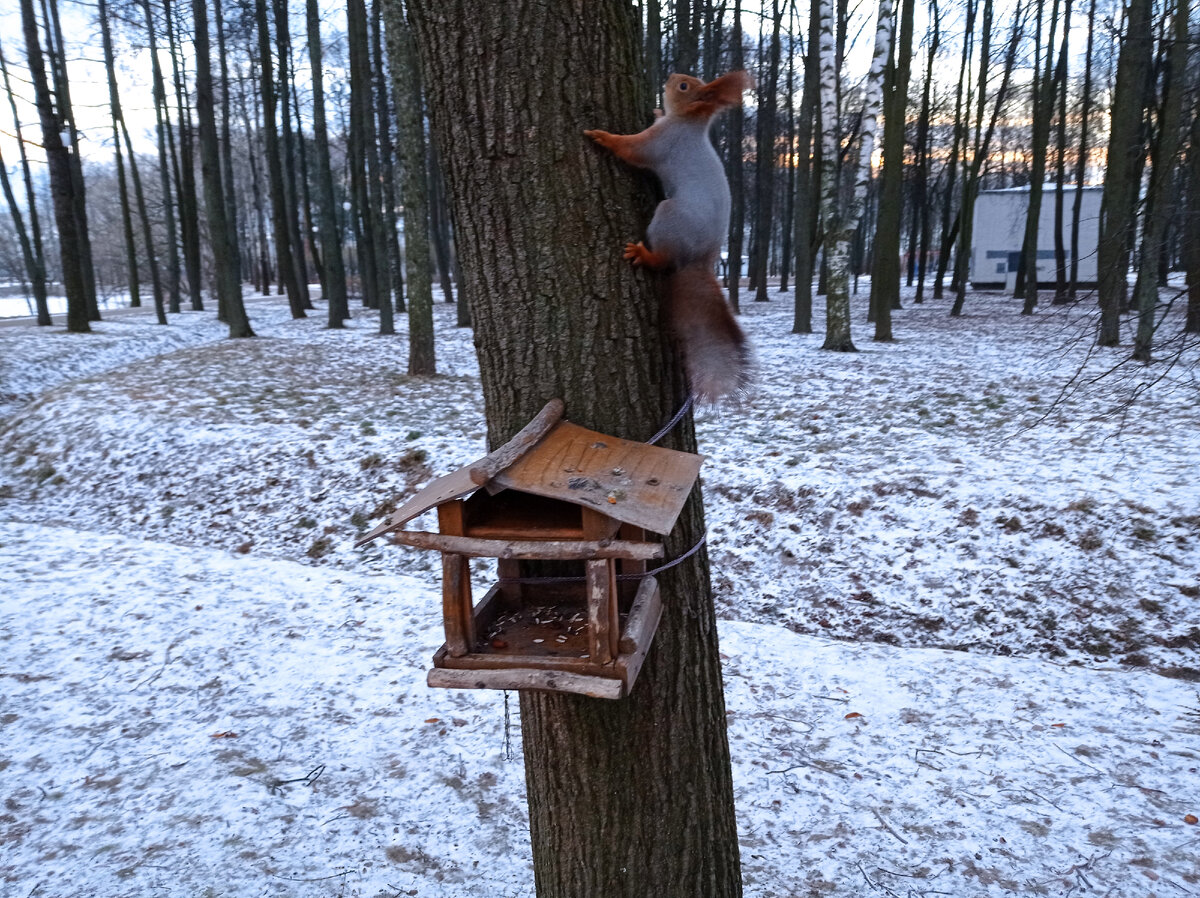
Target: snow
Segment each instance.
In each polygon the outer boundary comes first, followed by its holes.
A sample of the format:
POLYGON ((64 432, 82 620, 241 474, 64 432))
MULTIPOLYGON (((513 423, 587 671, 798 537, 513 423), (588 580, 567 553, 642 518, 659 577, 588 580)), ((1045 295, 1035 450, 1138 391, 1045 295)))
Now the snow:
MULTIPOLYGON (((1015 301, 974 293, 957 321, 940 301, 895 312, 896 344, 874 344, 856 316, 857 355, 820 353, 820 336, 790 335, 790 297, 744 307, 744 322, 758 353, 757 391, 738 408, 706 409, 698 417, 737 801, 746 895, 1200 895, 1200 775, 1200 490, 1196 486, 1196 347, 1164 347, 1162 362, 1098 377, 1118 356, 1089 356, 1090 303, 1020 317, 1015 301)), ((255 341, 228 341, 210 314, 186 313, 159 328, 147 312, 111 317, 87 337, 10 322, 0 335, 0 895, 532 896, 516 697, 507 730, 503 694, 427 689, 423 674, 440 640, 436 559, 390 546, 351 547, 397 498, 482 452, 484 425, 470 332, 453 328, 453 308, 437 304, 439 376, 425 381, 404 376, 405 338, 378 338, 375 318, 358 312, 348 332, 326 331, 322 312, 293 322, 281 298, 251 300, 255 341)))

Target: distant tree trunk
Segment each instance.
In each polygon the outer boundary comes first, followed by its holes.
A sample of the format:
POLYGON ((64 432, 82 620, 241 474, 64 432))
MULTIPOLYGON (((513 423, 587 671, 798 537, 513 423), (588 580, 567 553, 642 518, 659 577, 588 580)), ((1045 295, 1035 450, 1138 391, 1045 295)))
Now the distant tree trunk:
MULTIPOLYGON (((109 94, 110 113, 123 233, 125 240, 130 307, 141 307, 138 272, 138 260, 126 176, 121 132, 122 128, 122 113, 115 70, 115 63, 106 0, 98 0, 97 16, 101 29, 102 43, 109 94)), ((131 157, 131 164, 136 161, 131 157)))
POLYGON ((809 13, 808 38, 804 69, 804 84, 797 128, 798 162, 794 208, 795 286, 792 334, 812 334, 813 281, 815 249, 818 244, 817 221, 819 189, 815 189, 820 175, 818 161, 813 144, 820 85, 819 81, 820 73, 817 49, 819 41, 819 4, 811 3, 809 13))
POLYGON ((1054 89, 1058 97, 1058 117, 1056 146, 1054 234, 1055 246, 1055 291, 1053 304, 1062 305, 1069 302, 1067 246, 1064 230, 1065 218, 1065 195, 1067 140, 1067 86, 1069 37, 1072 5, 1071 0, 1065 0, 1062 39, 1054 76, 1054 89))
MULTIPOLYGON (((146 248, 147 263, 150 270, 156 316, 159 324, 167 324, 163 300, 161 283, 148 208, 136 158, 125 122, 115 75, 115 61, 107 10, 107 0, 98 0, 98 17, 101 25, 102 41, 109 81, 111 113, 114 125, 114 141, 119 147, 123 141, 129 160, 129 168, 146 248)), ((136 249, 133 232, 132 222, 127 220, 125 224, 128 249, 130 255, 131 285, 136 282, 136 249)), ((122 170, 118 154, 118 173, 122 170)), ((123 206, 128 206, 127 196, 123 201, 123 206)))
MULTIPOLYGON (((11 187, 6 188, 6 197, 11 209, 15 228, 21 240, 27 273, 32 289, 39 326, 50 326, 53 322, 48 308, 45 257, 33 181, 14 93, 10 81, 6 59, 0 47, 0 72, 9 101, 25 187, 27 210, 29 214, 29 231, 25 230, 15 198, 10 195, 11 187)), ((3 169, 7 185, 7 169, 3 169)))
POLYGON ((300 233, 299 194, 294 145, 295 139, 292 128, 289 99, 291 82, 290 71, 290 49, 289 6, 286 0, 273 0, 277 57, 279 61, 278 75, 276 79, 280 117, 278 146, 281 152, 283 187, 282 195, 284 214, 294 273, 294 281, 298 294, 298 305, 303 310, 313 309, 308 288, 308 274, 305 256, 305 243, 300 233))
POLYGON ((759 88, 755 158, 755 215, 754 238, 752 242, 753 256, 750 261, 750 276, 755 285, 755 302, 765 302, 769 300, 767 287, 768 265, 774 210, 776 159, 775 144, 777 117, 781 22, 786 7, 777 0, 772 0, 772 32, 768 47, 766 72, 759 88))
POLYGON ((277 276, 281 287, 285 290, 293 319, 306 318, 305 305, 297 275, 298 269, 294 260, 291 230, 288 224, 288 207, 276 116, 277 94, 272 62, 271 36, 266 0, 256 0, 255 6, 263 121, 264 155, 266 156, 274 238, 276 245, 277 276))
MULTIPOLYGON (((309 186, 311 181, 308 163, 308 151, 303 132, 301 111, 295 79, 297 66, 293 62, 290 68, 292 75, 292 83, 290 93, 293 114, 296 122, 294 141, 296 149, 297 173, 301 222, 301 232, 319 284, 323 286, 325 282, 322 257, 317 245, 316 229, 309 186)), ((308 308, 314 308, 311 303, 311 290, 308 308)))
POLYGON ((955 274, 954 278, 955 300, 950 311, 951 317, 961 315, 965 301, 968 277, 968 264, 973 229, 974 209, 982 168, 988 154, 994 132, 1005 102, 1023 31, 1021 8, 1016 9, 1000 84, 995 96, 991 116, 985 133, 981 136, 986 98, 986 88, 991 60, 990 41, 992 6, 991 0, 984 0, 983 23, 980 54, 979 99, 975 130, 976 134, 972 161, 964 172, 962 201, 959 217, 959 248, 955 258, 955 274))
POLYGON ((170 0, 163 0, 164 17, 167 29, 168 47, 171 59, 177 112, 178 147, 177 194, 179 198, 180 232, 183 248, 183 259, 192 311, 203 311, 199 208, 195 182, 195 163, 193 143, 193 132, 190 108, 184 97, 185 85, 176 25, 170 0))
POLYGON ((676 51, 674 71, 694 75, 698 73, 700 53, 699 39, 700 35, 700 6, 705 0, 672 0, 675 9, 676 31, 676 51))
POLYGON ((901 242, 907 108, 914 25, 914 0, 901 0, 899 22, 900 28, 899 43, 892 51, 885 80, 884 122, 882 170, 879 180, 879 211, 876 221, 870 299, 875 321, 874 341, 892 341, 891 310, 900 306, 900 246, 901 242))
POLYGON ((1089 7, 1084 77, 1081 100, 1079 148, 1074 177, 1076 191, 1073 199, 1070 252, 1070 271, 1068 281, 1068 302, 1075 302, 1077 297, 1080 244, 1079 239, 1082 211, 1083 189, 1086 179, 1087 158, 1089 150, 1089 136, 1090 116, 1093 99, 1093 57, 1095 26, 1096 0, 1091 0, 1089 7))
MULTIPOLYGON (((739 104, 730 110, 728 118, 729 148, 727 162, 727 172, 731 195, 731 208, 726 273, 726 283, 729 301, 735 312, 740 311, 741 256, 744 244, 745 214, 745 177, 743 151, 745 114, 743 106, 739 104)), ((741 0, 734 0, 734 12, 732 26, 732 69, 737 70, 743 69, 743 35, 741 19, 741 0)), ((654 91, 661 90, 662 84, 655 84, 654 91)))
POLYGON ((388 263, 389 280, 395 310, 403 313, 406 309, 402 268, 402 257, 399 241, 396 193, 396 177, 393 164, 394 152, 392 138, 393 116, 389 99, 388 81, 385 63, 381 22, 381 0, 372 0, 370 37, 371 41, 372 67, 375 77, 375 91, 382 194, 382 214, 388 263))
POLYGON ((315 156, 318 221, 325 276, 324 287, 327 304, 327 327, 342 328, 344 320, 350 318, 345 271, 338 232, 334 189, 330 159, 324 95, 324 81, 318 0, 306 0, 307 33, 312 76, 313 110, 313 147, 315 156))
POLYGON ((966 0, 966 20, 961 57, 956 88, 955 113, 951 149, 946 166, 946 183, 944 200, 941 212, 940 243, 932 296, 934 300, 943 298, 945 276, 949 265, 950 258, 962 221, 961 203, 957 215, 953 214, 957 175, 964 150, 970 117, 969 66, 972 54, 977 8, 975 0, 966 0))
POLYGON ((78 229, 70 153, 60 137, 65 126, 53 104, 32 0, 20 0, 28 66, 33 86, 42 134, 42 146, 46 158, 59 241, 59 250, 64 290, 67 297, 67 330, 73 333, 90 333, 85 276, 82 266, 80 243, 83 238, 78 229))
MULTIPOLYGON (((662 101, 659 95, 665 80, 662 63, 662 26, 660 0, 649 0, 643 3, 645 10, 645 34, 643 46, 644 69, 647 77, 649 94, 656 98, 656 104, 662 101)), ((740 0, 734 2, 740 4, 740 0)))
MULTIPOLYGON (((432 244, 440 284, 446 303, 455 303, 455 298, 451 275, 452 262, 450 219, 439 157, 436 147, 431 140, 427 154, 427 162, 429 189, 429 204, 432 244)), ((469 318, 465 320, 457 320, 457 326, 469 326, 469 318)), ((457 311, 461 312, 466 306, 460 303, 457 311)))
POLYGON ((269 295, 272 278, 271 257, 266 226, 266 214, 263 199, 263 191, 258 159, 266 153, 261 152, 263 141, 253 138, 264 138, 264 129, 256 125, 260 121, 258 93, 247 90, 246 80, 253 85, 257 77, 257 64, 254 50, 252 46, 247 51, 250 58, 247 80, 239 79, 239 109, 246 135, 252 149, 248 154, 251 179, 257 248, 257 279, 260 284, 260 292, 264 295, 269 295), (254 113, 252 119, 247 99, 248 92, 254 102, 254 113))
POLYGON ((1167 44, 1167 61, 1159 110, 1157 135, 1151 150, 1152 159, 1150 177, 1145 202, 1145 217, 1135 291, 1135 305, 1138 320, 1133 358, 1144 363, 1151 362, 1159 284, 1158 269, 1174 204, 1168 196, 1174 178, 1179 150, 1183 96, 1187 91, 1189 0, 1174 0, 1171 21, 1173 32, 1164 39, 1167 44))
POLYGON ((796 11, 792 3, 789 14, 788 43, 788 60, 786 82, 786 107, 788 112, 784 143, 786 158, 784 169, 786 176, 783 181, 783 207, 781 213, 780 277, 779 292, 784 293, 788 291, 790 270, 794 253, 792 244, 795 212, 794 208, 796 185, 797 164, 795 99, 796 11))
POLYGON ((1017 288, 1018 295, 1023 295, 1024 301, 1021 315, 1031 315, 1038 304, 1038 257, 1040 218, 1050 133, 1053 116, 1054 96, 1053 60, 1059 13, 1059 0, 1054 0, 1051 8, 1049 37, 1046 42, 1044 72, 1040 71, 1044 0, 1037 0, 1037 6, 1034 57, 1035 61, 1035 73, 1031 86, 1031 161, 1030 188, 1017 288))
MULTIPOLYGON (((220 142, 222 181, 226 202, 226 222, 231 233, 238 234, 237 196, 232 163, 232 147, 230 121, 231 115, 231 100, 228 56, 226 49, 222 0, 214 0, 213 5, 215 27, 217 35, 219 68, 221 83, 221 115, 220 142)), ((238 240, 234 239, 232 246, 238 271, 239 285, 243 279, 243 257, 238 240)))
POLYGON ((1120 341, 1120 313, 1126 301, 1130 235, 1136 225, 1136 209, 1140 178, 1141 158, 1145 152, 1142 123, 1147 81, 1153 56, 1151 21, 1153 6, 1150 0, 1127 0, 1124 34, 1118 60, 1110 112, 1109 140, 1097 251, 1100 320, 1098 342, 1099 346, 1117 346, 1120 341))
POLYGON ((829 267, 825 342, 821 348, 836 351, 856 351, 851 338, 849 292, 850 250, 862 213, 868 186, 879 112, 882 104, 884 70, 890 54, 893 30, 892 0, 879 0, 873 56, 864 91, 863 110, 857 131, 859 147, 857 158, 852 155, 847 180, 855 186, 847 203, 840 195, 840 174, 837 169, 839 108, 838 103, 839 76, 835 48, 835 20, 832 0, 822 0, 820 48, 821 68, 821 115, 823 124, 824 170, 822 177, 822 206, 825 211, 825 254, 829 267))
POLYGON ((408 288, 409 342, 408 374, 426 376, 436 373, 433 324, 432 269, 429 234, 429 208, 426 146, 421 109, 421 80, 411 35, 400 0, 384 0, 386 5, 388 48, 396 103, 402 174, 402 200, 405 212, 404 221, 408 288))
POLYGON ((218 302, 229 328, 230 338, 254 337, 241 296, 240 268, 235 243, 235 233, 229 228, 226 216, 226 204, 221 176, 220 150, 215 113, 207 14, 207 0, 192 0, 194 23, 194 47, 196 66, 196 108, 201 159, 201 170, 218 302))
POLYGON ((101 317, 97 299, 96 279, 90 235, 86 199, 86 185, 83 175, 80 136, 76 123, 73 103, 71 99, 66 57, 57 0, 41 0, 45 25, 47 56, 49 62, 56 112, 66 128, 71 149, 69 156, 72 185, 72 200, 79 238, 79 258, 84 284, 89 321, 100 321, 101 317))
MULTIPOLYGON (((929 202, 929 185, 931 158, 930 146, 931 98, 934 66, 940 44, 940 12, 937 0, 932 1, 931 37, 922 92, 922 101, 917 125, 914 203, 919 235, 919 244, 916 251, 917 269, 915 303, 923 303, 925 283, 928 275, 929 248, 931 228, 929 202)), ((910 254, 914 248, 910 245, 910 254)))
POLYGON ((1185 329, 1186 333, 1200 333, 1200 112, 1194 111, 1187 150, 1188 180, 1185 219, 1184 261, 1188 299, 1185 329))
MULTIPOLYGON (((650 104, 643 88, 633 8, 623 0, 590 0, 562 16, 557 5, 533 0, 514 0, 501 6, 479 0, 411 0, 410 9, 427 83, 430 114, 454 207, 461 276, 472 299, 491 445, 500 445, 550 397, 563 397, 573 422, 634 439, 645 439, 678 408, 688 389, 660 323, 657 296, 661 281, 634 270, 621 257, 621 245, 652 213, 648 184, 589 146, 580 132, 592 125, 628 134, 646 125, 650 104), (495 90, 472 90, 475 77, 495 90)), ((660 578, 664 614, 635 690, 621 702, 526 690, 520 696, 535 884, 539 898, 738 898, 741 886, 717 632, 706 558, 701 551, 660 578)), ((679 557, 704 531, 702 500, 696 490, 664 547, 668 557, 679 557)), ((689 417, 665 438, 672 448, 695 450, 689 417)))
POLYGON ((167 305, 172 313, 178 313, 180 306, 180 264, 178 246, 176 216, 176 205, 173 201, 171 174, 171 153, 168 146, 169 130, 165 85, 158 57, 156 32, 149 0, 141 0, 146 24, 152 79, 152 93, 155 110, 157 144, 159 160, 160 187, 166 236, 167 266, 167 305))

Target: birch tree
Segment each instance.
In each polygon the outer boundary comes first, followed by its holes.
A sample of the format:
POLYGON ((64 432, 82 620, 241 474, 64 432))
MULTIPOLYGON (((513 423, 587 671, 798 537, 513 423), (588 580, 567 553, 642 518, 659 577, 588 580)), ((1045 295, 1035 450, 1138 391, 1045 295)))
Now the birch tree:
POLYGON ((849 282, 851 243, 864 207, 883 93, 883 76, 890 51, 893 32, 893 9, 891 0, 880 0, 872 61, 865 85, 863 110, 857 131, 858 153, 848 155, 850 162, 847 172, 838 172, 839 144, 839 69, 836 48, 836 0, 820 0, 820 95, 823 149, 821 194, 825 220, 824 250, 828 273, 826 300, 826 336, 822 348, 835 351, 857 351, 851 339, 849 282), (851 195, 844 197, 841 188, 843 180, 853 186, 851 195))

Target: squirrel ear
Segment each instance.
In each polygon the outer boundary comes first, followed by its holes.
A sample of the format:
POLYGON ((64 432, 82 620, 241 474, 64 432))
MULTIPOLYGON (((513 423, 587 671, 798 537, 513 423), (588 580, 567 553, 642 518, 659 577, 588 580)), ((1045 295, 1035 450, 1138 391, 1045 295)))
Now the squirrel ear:
POLYGON ((737 70, 726 74, 712 80, 701 88, 700 93, 704 100, 724 106, 740 105, 742 101, 742 91, 753 87, 753 80, 749 74, 743 70, 737 70))

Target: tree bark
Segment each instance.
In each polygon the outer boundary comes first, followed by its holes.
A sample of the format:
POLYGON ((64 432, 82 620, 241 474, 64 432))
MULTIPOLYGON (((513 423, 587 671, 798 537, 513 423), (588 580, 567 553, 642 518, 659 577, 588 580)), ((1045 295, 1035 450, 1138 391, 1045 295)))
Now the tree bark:
POLYGON ((389 92, 383 45, 382 8, 381 0, 372 0, 370 36, 373 72, 375 76, 375 93, 382 193, 382 215, 388 264, 390 290, 395 311, 405 313, 404 279, 402 271, 402 256, 399 240, 396 192, 396 176, 393 163, 395 155, 392 139, 394 120, 389 92))
POLYGON ((892 341, 891 310, 900 306, 900 254, 904 187, 905 136, 914 24, 914 0, 901 0, 899 41, 891 57, 884 110, 884 124, 882 170, 879 180, 879 211, 876 221, 870 299, 875 321, 874 340, 878 342, 892 341))
POLYGON ((1188 299, 1185 327, 1185 333, 1200 333, 1200 112, 1194 112, 1189 137, 1187 152, 1188 180, 1184 234, 1184 262, 1188 299))
POLYGON ((195 164, 191 115, 190 108, 184 98, 184 79, 176 24, 170 0, 163 0, 163 6, 174 85, 177 114, 178 146, 178 158, 176 162, 176 180, 184 267, 192 311, 203 311, 199 211, 199 206, 195 182, 195 164))
POLYGON ((812 2, 809 13, 808 40, 804 68, 804 81, 800 113, 797 128, 798 162, 794 208, 795 287, 792 334, 812 334, 813 283, 815 252, 818 242, 818 205, 816 201, 819 191, 816 187, 819 176, 818 156, 814 152, 813 142, 819 93, 819 62, 817 48, 819 40, 819 23, 818 4, 812 2))
POLYGON ((426 376, 436 373, 436 364, 433 327, 432 268, 430 245, 428 182, 426 175, 427 156, 421 107, 421 80, 411 36, 401 0, 386 0, 388 49, 396 101, 403 183, 401 193, 405 212, 404 219, 408 289, 409 339, 408 374, 426 376))
MULTIPOLYGON (((472 300, 491 446, 501 445, 551 397, 563 397, 570 420, 630 439, 646 439, 670 416, 687 394, 686 379, 664 332, 656 299, 663 280, 630 267, 621 257, 621 244, 647 224, 654 204, 649 182, 587 143, 581 132, 591 126, 632 133, 649 123, 633 9, 621 0, 572 0, 569 15, 557 4, 515 0, 501 8, 481 0, 412 0, 409 5, 426 80, 432 123, 443 157, 455 214, 461 277, 472 300)), ((619 702, 526 691, 521 697, 535 880, 540 897, 728 898, 742 894, 715 616, 703 551, 660 576, 665 614, 633 695, 619 702)), ((664 547, 669 558, 685 553, 704 532, 702 501, 696 491, 664 547)), ((664 440, 675 449, 695 450, 690 416, 664 440)))
POLYGON ((296 319, 307 317, 297 277, 297 270, 293 256, 294 251, 287 219, 288 213, 276 115, 277 93, 273 71, 270 27, 266 0, 255 0, 255 13, 260 73, 260 92, 262 103, 264 153, 266 157, 273 232, 276 245, 277 280, 286 293, 292 317, 296 319))
MULTIPOLYGON (((14 197, 8 198, 16 230, 22 242, 22 250, 34 298, 38 326, 49 326, 53 323, 48 307, 46 277, 46 264, 33 181, 21 127, 19 114, 9 76, 6 57, 0 47, 0 69, 11 110, 25 188, 27 208, 29 215, 29 228, 27 233, 14 197)), ((7 185, 7 169, 5 169, 5 182, 7 185)), ((11 191, 11 186, 5 189, 11 191)))
POLYGON ((330 159, 324 95, 324 78, 318 0, 306 0, 306 22, 312 78, 313 106, 313 143, 315 159, 319 234, 321 242, 325 279, 324 283, 328 328, 342 328, 344 320, 350 318, 345 267, 343 262, 336 218, 335 197, 330 159))
POLYGON ((278 75, 275 80, 279 109, 279 128, 277 144, 282 168, 282 206, 293 268, 293 280, 297 293, 296 307, 305 311, 313 308, 309 295, 307 266, 305 258, 305 244, 300 232, 299 197, 289 99, 291 85, 290 72, 290 30, 288 22, 289 6, 286 0, 273 0, 277 57, 279 61, 278 75))
MULTIPOLYGON (((741 256, 744 243, 745 213, 745 175, 743 153, 745 115, 743 106, 739 104, 729 111, 728 127, 729 143, 727 162, 727 173, 731 196, 731 208, 726 273, 726 285, 730 304, 735 312, 740 311, 741 256)), ((743 67, 743 34, 741 20, 741 0, 735 0, 732 30, 732 68, 740 71, 743 67)), ((655 84, 653 89, 661 92, 662 84, 655 84)))
POLYGON ((1167 230, 1174 205, 1168 195, 1177 165, 1177 155, 1180 148, 1180 123, 1187 75, 1189 0, 1174 0, 1174 10, 1171 17, 1172 30, 1164 40, 1167 45, 1167 62, 1163 80, 1163 92, 1159 110, 1157 134, 1153 145, 1150 178, 1145 201, 1144 224, 1135 291, 1135 307, 1137 311, 1137 325, 1133 358, 1148 364, 1152 358, 1152 346, 1155 328, 1159 281, 1158 273, 1160 258, 1165 246, 1167 230))
POLYGON ((839 70, 835 48, 835 27, 833 3, 825 0, 821 3, 821 112, 823 125, 824 167, 822 178, 822 203, 825 214, 825 255, 829 268, 824 349, 835 351, 857 351, 851 339, 849 280, 852 242, 862 215, 870 179, 870 169, 883 93, 883 75, 891 47, 893 28, 893 10, 891 0, 879 1, 873 56, 864 91, 863 108, 857 130, 858 150, 847 172, 838 172, 839 70), (848 199, 841 196, 840 183, 844 174, 854 189, 848 199))
POLYGON ((73 333, 90 333, 87 296, 80 254, 81 240, 72 193, 73 189, 70 154, 61 137, 64 124, 53 106, 32 0, 21 0, 22 23, 28 62, 42 133, 42 145, 46 157, 55 219, 59 237, 59 249, 64 289, 67 297, 67 330, 73 333))
POLYGON ((1100 346, 1117 346, 1120 341, 1120 313, 1126 301, 1130 235, 1136 225, 1136 208, 1139 185, 1140 160, 1145 151, 1142 129, 1143 110, 1152 56, 1151 18, 1153 5, 1150 0, 1129 0, 1126 9, 1126 25, 1119 55, 1110 115, 1109 141, 1097 252, 1098 276, 1098 299, 1101 312, 1098 339, 1100 346))
MULTIPOLYGON (((932 1, 932 30, 922 94, 921 108, 918 118, 916 142, 916 178, 914 202, 919 244, 916 248, 916 287, 914 303, 924 302, 925 283, 927 278, 931 228, 929 194, 931 159, 930 147, 931 97, 934 67, 940 43, 940 11, 937 0, 932 1)), ((915 248, 910 246, 910 254, 915 248)))
POLYGON ((750 262, 750 277, 755 286, 755 302, 769 301, 767 286, 768 264, 773 222, 776 163, 775 147, 781 24, 785 8, 778 0, 773 0, 772 14, 772 31, 768 49, 768 59, 764 79, 759 88, 755 149, 755 214, 754 237, 752 241, 753 256, 750 262))
POLYGON ((194 44, 196 67, 196 107, 201 160, 201 169, 210 242, 214 265, 214 279, 218 296, 218 306, 222 310, 231 338, 254 337, 247 317, 241 293, 240 269, 234 234, 226 217, 225 187, 222 183, 219 141, 215 113, 207 14, 207 0, 193 0, 194 44))

